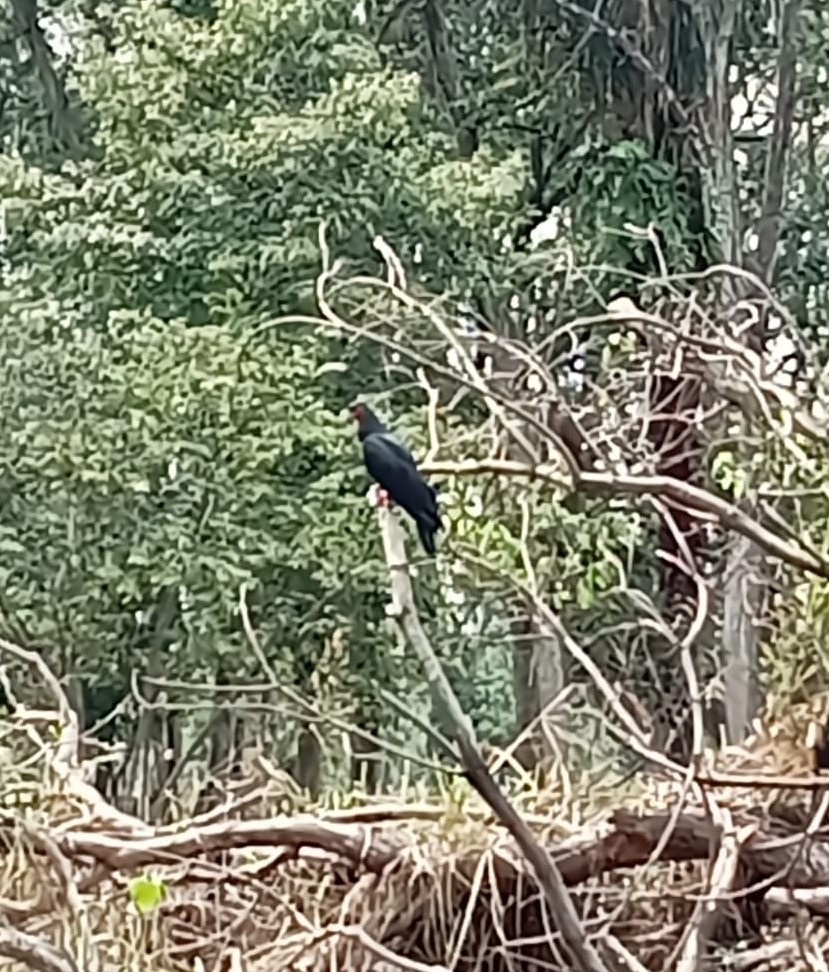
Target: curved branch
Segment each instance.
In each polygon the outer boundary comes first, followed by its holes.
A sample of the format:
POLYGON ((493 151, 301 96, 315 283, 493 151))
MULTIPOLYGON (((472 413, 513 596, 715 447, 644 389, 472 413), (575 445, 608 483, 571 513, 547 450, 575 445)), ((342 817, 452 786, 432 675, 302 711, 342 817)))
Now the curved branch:
MULTIPOLYGON (((92 832, 72 831, 53 835, 55 841, 68 856, 94 858, 110 870, 126 870, 177 863, 215 852, 255 846, 284 851, 283 861, 296 856, 306 847, 326 852, 325 860, 344 860, 369 872, 379 873, 402 858, 414 838, 407 828, 396 833, 389 825, 399 822, 392 813, 387 819, 373 818, 371 826, 325 823, 313 817, 233 820, 174 833, 156 833, 152 838, 128 838, 92 832)), ((721 846, 721 829, 707 814, 689 810, 677 816, 672 809, 643 816, 621 808, 611 815, 609 824, 587 830, 548 850, 541 848, 533 834, 531 838, 545 858, 553 862, 563 886, 572 887, 610 871, 645 865, 658 848, 658 861, 709 860, 712 848, 721 846), (672 832, 666 841, 663 835, 669 826, 672 832)), ((829 841, 815 834, 810 837, 770 818, 759 830, 756 818, 735 814, 734 826, 739 836, 739 858, 747 867, 749 880, 780 888, 824 888, 829 867, 829 841), (809 839, 809 854, 802 854, 803 839, 809 839)), ((491 862, 499 883, 506 887, 522 873, 512 848, 501 845, 495 851, 491 862)), ((453 862, 454 869, 471 879, 480 862, 480 848, 472 848, 453 862)))
POLYGON ((4 653, 22 662, 38 672, 54 699, 60 724, 60 741, 55 751, 54 762, 59 768, 59 775, 65 776, 78 768, 78 750, 80 735, 78 719, 56 677, 43 658, 37 651, 26 649, 0 636, 0 653, 4 653))
MULTIPOLYGON (((752 540, 765 552, 794 567, 824 577, 829 577, 829 561, 782 537, 760 524, 736 506, 697 486, 668 476, 623 474, 610 472, 580 472, 576 486, 588 493, 642 496, 659 496, 682 506, 701 518, 715 520, 725 529, 732 530, 752 540)), ((568 489, 557 466, 547 463, 534 466, 515 461, 499 460, 468 460, 459 462, 439 461, 423 463, 421 468, 424 473, 436 475, 467 476, 486 474, 541 480, 555 487, 568 489)))
POLYGON ((39 673, 56 703, 55 715, 60 727, 57 747, 47 747, 30 726, 29 736, 34 736, 33 741, 45 751, 50 753, 50 766, 59 780, 92 811, 97 819, 116 829, 124 830, 130 833, 137 832, 150 833, 149 826, 139 819, 123 812, 105 801, 99 791, 84 778, 84 769, 79 762, 80 729, 77 715, 71 706, 57 678, 39 652, 24 648, 0 636, 0 655, 6 654, 26 664, 39 673))
POLYGON ((0 927, 0 956, 22 963, 39 972, 78 972, 78 967, 70 955, 47 942, 36 937, 7 927, 0 927))
POLYGON ((283 818, 275 818, 241 821, 231 820, 201 827, 191 827, 177 834, 161 834, 133 839, 125 839, 110 835, 75 831, 55 836, 55 841, 67 855, 92 858, 112 869, 136 868, 174 859, 192 858, 202 854, 253 846, 280 847, 296 852, 305 847, 323 850, 377 874, 395 860, 402 847, 402 843, 364 827, 325 824, 312 817, 298 817, 287 821, 283 818))

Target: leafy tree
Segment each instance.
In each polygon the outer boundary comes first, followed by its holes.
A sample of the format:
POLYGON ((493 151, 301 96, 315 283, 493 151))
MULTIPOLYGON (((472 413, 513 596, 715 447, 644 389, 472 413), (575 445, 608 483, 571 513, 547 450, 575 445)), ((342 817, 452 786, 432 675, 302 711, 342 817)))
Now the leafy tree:
MULTIPOLYGON (((713 11, 673 4, 659 30, 641 21, 645 8, 612 3, 601 15, 579 3, 525 5, 511 18, 496 4, 449 0, 366 9, 367 25, 349 4, 303 0, 203 4, 126 2, 113 9, 70 0, 48 8, 70 25, 75 49, 61 68, 79 142, 75 147, 28 124, 33 96, 46 90, 32 67, 15 74, 15 96, 3 110, 0 173, 8 229, 2 334, 4 467, 0 534, 14 556, 6 570, 6 619, 61 652, 64 669, 125 681, 129 668, 228 682, 253 672, 236 615, 239 584, 252 585, 252 611, 281 677, 318 692, 324 677, 343 712, 372 730, 386 720, 374 682, 422 700, 389 648, 382 612, 385 582, 376 544, 367 558, 363 479, 342 409, 357 392, 379 395, 409 440, 423 442, 421 399, 404 353, 273 319, 314 310, 320 221, 327 221, 330 253, 355 273, 377 272, 374 233, 392 243, 422 297, 454 324, 469 316, 502 341, 479 346, 495 359, 492 388, 553 426, 550 398, 591 428, 605 467, 619 461, 756 504, 761 489, 820 489, 822 467, 793 466, 777 435, 740 409, 715 377, 650 369, 646 346, 622 326, 571 322, 598 309, 620 287, 675 321, 683 318, 691 291, 713 321, 751 293, 709 273, 701 284, 676 275, 727 260, 755 270, 786 297, 813 343, 821 342, 824 173, 819 161, 827 12, 818 4, 789 2, 770 36, 765 3, 725 3, 713 11), (735 134, 729 105, 735 75, 748 101, 752 87, 775 82, 779 123, 735 134), (550 381, 539 394, 516 363, 515 347, 528 348, 550 381), (699 409, 713 397, 723 419, 697 429, 699 409), (791 113, 793 44, 800 81, 800 114, 791 113), (625 411, 633 400, 654 418, 645 428, 625 411)), ((681 570, 657 563, 656 547, 681 552, 666 518, 625 499, 539 494, 520 485, 451 482, 452 565, 420 580, 425 606, 467 704, 502 739, 506 665, 515 656, 517 707, 525 721, 552 695, 556 676, 539 692, 510 636, 539 644, 548 634, 518 592, 529 547, 537 591, 585 639, 610 675, 629 676, 672 718, 675 659, 670 639, 655 637, 658 665, 643 654, 637 609, 618 588, 619 561, 637 590, 678 618, 690 594, 681 570)), ((419 315, 358 289, 335 297, 355 326, 438 361, 431 376, 445 404, 459 389, 445 365, 447 342, 419 315)), ((711 562, 727 590, 712 619, 730 657, 759 652, 730 567, 759 560, 756 547, 721 552, 722 535, 694 532, 695 518, 679 513, 676 520, 700 567, 711 562)), ((485 410, 469 396, 439 421, 460 454, 481 455, 491 443, 473 433, 485 410)), ((777 509, 807 531, 826 514, 820 500, 807 510, 787 492, 777 509)), ((754 700, 731 679, 732 734, 740 735, 754 700)), ((767 343, 766 318, 749 337, 757 349, 767 343)), ((820 587, 802 595, 819 611, 820 587)))
MULTIPOLYGON (((513 157, 490 154, 457 162, 448 139, 433 129, 414 74, 389 69, 355 22, 349 3, 219 3, 209 18, 147 2, 125 3, 91 21, 80 4, 63 3, 59 13, 72 27, 71 77, 91 124, 85 156, 65 157, 57 171, 11 152, 0 158, 0 177, 9 225, 2 328, 3 392, 2 536, 6 626, 59 651, 62 670, 127 689, 131 671, 235 683, 257 670, 241 634, 237 610, 240 584, 254 588, 253 612, 282 678, 308 688, 331 638, 343 636, 354 677, 358 723, 382 724, 374 683, 398 685, 405 674, 383 659, 385 577, 361 495, 366 484, 344 407, 357 392, 377 394, 389 387, 388 373, 374 349, 301 325, 262 329, 280 313, 314 310, 313 281, 319 269, 318 229, 325 218, 332 247, 354 267, 373 268, 372 233, 381 232, 411 253, 421 246, 423 278, 433 285, 482 270, 498 243, 481 244, 509 218, 520 185, 513 157)), ((405 394, 397 400, 405 413, 415 399, 405 394)))
MULTIPOLYGON (((599 12, 580 2, 523 6, 509 19, 498 4, 437 0, 422 6, 404 5, 392 26, 377 12, 378 27, 392 57, 422 70, 447 127, 461 140, 473 129, 475 144, 521 146, 528 186, 527 207, 517 217, 500 272, 468 291, 492 331, 543 350, 545 364, 552 368, 566 353, 571 334, 560 344, 548 336, 575 314, 594 311, 617 288, 636 292, 648 311, 666 300, 683 307, 675 291, 696 288, 713 313, 725 315, 736 298, 758 298, 740 279, 702 278, 691 284, 667 276, 725 261, 753 271, 787 298, 802 328, 823 332, 822 267, 825 182, 818 146, 824 127, 826 12, 821 3, 793 2, 774 8, 761 0, 717 6, 648 8, 612 3, 599 12)), ((749 615, 764 613, 765 585, 753 581, 765 573, 758 550, 742 542, 725 559, 686 523, 679 524, 699 563, 714 560, 727 584, 718 611, 727 674, 731 736, 744 733, 755 708, 759 628, 749 615), (742 658, 748 657, 753 678, 742 675, 742 658)), ((688 429, 701 402, 695 377, 654 375, 646 407, 666 418, 653 422, 650 462, 655 471, 688 482, 712 481, 704 450, 716 451, 710 438, 695 441, 688 429), (673 438, 679 445, 665 453, 664 444, 673 438)), ((735 435, 735 411, 721 432, 740 442, 739 467, 756 469, 742 503, 754 503, 759 488, 775 479, 774 444, 749 423, 735 435)), ((576 332, 590 388, 602 383, 602 354, 606 328, 586 325, 576 332)), ((761 314, 747 339, 770 356, 776 315, 761 314)), ((682 576, 670 566, 662 571, 662 595, 674 602, 688 598, 682 576)), ((570 392, 562 375, 559 397, 582 414, 597 413, 589 392, 570 392)), ((680 551, 663 521, 659 544, 676 558, 680 551)), ((802 367, 798 377, 816 393, 813 373, 802 367)), ((626 459, 641 461, 628 444, 626 459)))

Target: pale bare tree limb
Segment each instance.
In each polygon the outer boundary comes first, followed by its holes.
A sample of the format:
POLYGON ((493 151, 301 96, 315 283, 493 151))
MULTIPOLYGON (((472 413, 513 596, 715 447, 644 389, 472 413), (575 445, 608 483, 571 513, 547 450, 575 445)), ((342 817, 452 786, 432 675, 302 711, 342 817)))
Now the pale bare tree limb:
MULTIPOLYGON (((702 518, 718 522, 721 527, 734 531, 752 540, 767 553, 790 565, 823 577, 829 577, 829 561, 778 535, 760 524, 734 505, 693 484, 662 475, 634 475, 611 472, 580 472, 577 487, 588 493, 642 496, 653 495, 678 503, 702 518)), ((493 460, 435 461, 421 465, 423 472, 434 475, 471 476, 487 474, 542 481, 561 489, 568 489, 568 484, 562 481, 559 467, 545 462, 534 466, 515 461, 493 460)))
POLYGON ((689 930, 676 968, 677 972, 698 972, 705 967, 708 942, 713 938, 722 905, 733 888, 740 859, 740 848, 747 838, 756 831, 757 825, 748 825, 737 830, 727 809, 721 808, 718 812, 718 822, 721 832, 720 846, 711 873, 709 891, 698 904, 694 919, 689 925, 689 930))
POLYGON ((455 742, 470 781, 509 832, 531 866, 547 901, 550 921, 561 934, 565 948, 575 968, 584 972, 607 972, 607 968, 586 936, 562 877, 545 848, 539 844, 529 827, 504 796, 483 759, 471 722, 462 709, 417 614, 406 555, 403 530, 392 511, 386 507, 378 507, 378 514, 386 558, 391 578, 392 594, 391 611, 405 639, 423 666, 431 693, 444 723, 442 729, 455 742))
POLYGON ((176 833, 164 833, 128 838, 74 829, 55 836, 56 843, 69 857, 89 857, 113 869, 131 869, 161 862, 193 857, 212 852, 248 846, 283 847, 292 852, 304 847, 320 849, 377 873, 394 861, 403 844, 386 833, 373 832, 369 827, 344 826, 322 822, 308 814, 287 819, 279 817, 250 820, 229 820, 199 827, 191 827, 176 833))
POLYGON ((7 654, 36 670, 52 695, 57 708, 57 713, 60 724, 60 740, 53 757, 55 763, 65 775, 78 767, 78 750, 80 734, 78 719, 56 677, 39 653, 22 647, 0 636, 0 652, 7 654))
MULTIPOLYGON (((24 648, 0 636, 0 651, 28 665, 38 672, 54 698, 57 710, 55 714, 59 729, 59 741, 56 747, 49 746, 35 734, 35 742, 48 757, 49 767, 58 779, 96 819, 98 823, 110 828, 125 830, 130 833, 139 832, 149 833, 151 828, 138 818, 122 812, 104 800, 100 793, 84 777, 83 767, 79 764, 79 743, 80 733, 77 714, 71 706, 58 680, 39 652, 24 648)), ((25 718, 25 710, 20 715, 25 718)))
POLYGON ((79 972, 78 966, 68 953, 32 935, 6 927, 0 927, 0 956, 22 963, 39 972, 79 972))

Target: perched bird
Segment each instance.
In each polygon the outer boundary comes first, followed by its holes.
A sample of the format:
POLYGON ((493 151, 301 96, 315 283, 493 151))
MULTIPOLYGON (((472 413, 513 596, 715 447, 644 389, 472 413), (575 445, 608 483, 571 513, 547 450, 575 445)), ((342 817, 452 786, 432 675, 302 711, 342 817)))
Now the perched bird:
POLYGON ((353 405, 353 413, 358 425, 358 438, 362 442, 364 462, 368 472, 391 501, 401 507, 415 522, 421 542, 427 554, 434 556, 436 552, 435 536, 441 526, 436 492, 421 475, 410 452, 380 421, 373 411, 363 403, 353 405))

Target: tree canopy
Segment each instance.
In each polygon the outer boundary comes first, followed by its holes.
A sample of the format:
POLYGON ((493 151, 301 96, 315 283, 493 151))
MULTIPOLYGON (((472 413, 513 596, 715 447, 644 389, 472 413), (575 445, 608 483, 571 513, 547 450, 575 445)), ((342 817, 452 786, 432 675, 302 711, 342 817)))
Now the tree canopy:
MULTIPOLYGON (((459 694, 490 741, 507 742, 568 682, 590 683, 539 619, 533 598, 554 609, 612 679, 675 722, 672 693, 674 641, 694 606, 694 570, 717 591, 697 657, 712 705, 724 692, 721 672, 739 655, 773 692, 796 698, 820 685, 821 637, 825 583, 734 530, 736 519, 670 505, 662 488, 624 485, 624 476, 667 477, 725 503, 799 549, 821 548, 826 511, 823 367, 826 17, 822 4, 790 4, 774 19, 763 3, 726 4, 718 13, 666 8, 649 27, 621 3, 599 14, 575 2, 544 11, 527 2, 510 18, 495 3, 358 4, 304 0, 201 4, 14 0, 3 14, 0 182, 3 212, 0 348, 0 537, 3 628, 87 686, 86 708, 103 715, 90 687, 129 697, 133 678, 219 686, 262 678, 239 617, 240 589, 278 678, 370 733, 407 741, 412 732, 384 693, 411 699, 425 720, 430 703, 414 664, 400 664, 385 612, 386 570, 346 405, 366 394, 422 458, 437 464, 449 532, 436 568, 418 567, 421 607, 459 694), (561 414, 575 420, 593 455, 588 475, 609 477, 603 487, 454 474, 462 461, 549 462, 561 453, 561 414), (769 635, 746 640, 746 619, 725 580, 749 553, 764 583, 747 597, 769 635), (741 349, 776 361, 783 334, 794 352, 783 404, 741 349), (636 299, 637 314, 598 320, 619 294, 636 299), (388 246, 406 280, 404 299, 388 287, 388 246), (642 622, 643 604, 663 618, 655 631, 642 622)), ((287 723, 252 716, 246 732, 285 739, 309 721, 294 713, 287 723)), ((342 738, 332 729, 320 749, 334 778, 342 738)), ((186 708, 186 699, 167 686, 164 704, 186 708)))

